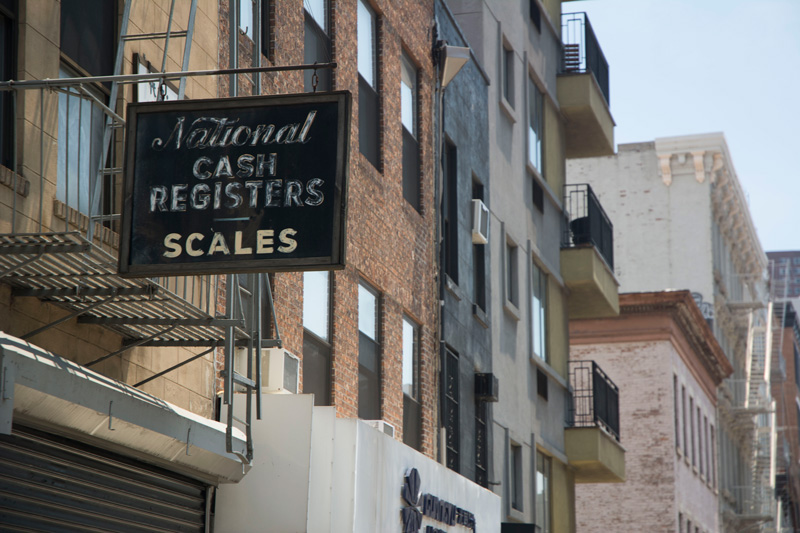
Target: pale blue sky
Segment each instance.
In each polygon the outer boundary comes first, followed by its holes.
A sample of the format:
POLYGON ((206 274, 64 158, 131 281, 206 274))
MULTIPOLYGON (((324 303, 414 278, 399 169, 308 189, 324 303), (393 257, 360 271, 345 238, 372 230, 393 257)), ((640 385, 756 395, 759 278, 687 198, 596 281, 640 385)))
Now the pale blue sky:
POLYGON ((615 135, 617 143, 650 141, 658 137, 722 131, 725 135, 736 172, 749 200, 750 210, 764 250, 800 250, 800 54, 800 0, 582 0, 562 4, 563 12, 586 11, 610 66, 610 89, 611 111, 617 124, 615 135))

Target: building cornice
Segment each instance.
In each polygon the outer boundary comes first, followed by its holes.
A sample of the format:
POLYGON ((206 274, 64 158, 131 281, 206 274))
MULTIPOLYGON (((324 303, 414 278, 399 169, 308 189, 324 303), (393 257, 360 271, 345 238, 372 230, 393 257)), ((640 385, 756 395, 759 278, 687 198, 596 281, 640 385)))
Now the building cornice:
POLYGON ((733 373, 733 368, 719 345, 690 292, 686 290, 620 294, 620 316, 602 319, 570 321, 570 343, 577 345, 615 343, 638 341, 668 340, 673 343, 684 362, 696 375, 698 382, 704 385, 710 397, 715 398, 715 388, 727 377, 733 373))

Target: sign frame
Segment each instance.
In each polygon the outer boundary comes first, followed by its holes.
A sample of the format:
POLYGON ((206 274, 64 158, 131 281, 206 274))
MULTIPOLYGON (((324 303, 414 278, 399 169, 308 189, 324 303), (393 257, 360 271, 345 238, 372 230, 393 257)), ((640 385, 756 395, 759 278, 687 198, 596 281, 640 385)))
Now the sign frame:
MULTIPOLYGON (((119 275, 123 277, 139 277, 238 273, 334 270, 343 269, 345 264, 347 205, 347 190, 349 179, 350 141, 352 98, 349 91, 334 92, 177 101, 128 104, 124 161, 122 219, 118 265, 119 275), (149 238, 134 231, 136 201, 142 202, 144 185, 136 183, 137 164, 141 163, 137 150, 144 150, 147 146, 137 146, 137 133, 141 115, 202 112, 227 116, 238 111, 246 112, 261 108, 267 113, 273 108, 296 106, 312 106, 320 104, 336 107, 336 118, 335 138, 328 142, 335 142, 335 160, 333 198, 324 197, 332 204, 331 221, 330 254, 299 257, 268 257, 256 259, 245 258, 204 261, 195 259, 155 264, 134 263, 132 249, 134 237, 141 239, 149 238)), ((165 146, 171 142, 162 140, 165 146)), ((165 137, 171 132, 163 132, 165 137)), ((224 148, 211 147, 220 150, 224 148)))

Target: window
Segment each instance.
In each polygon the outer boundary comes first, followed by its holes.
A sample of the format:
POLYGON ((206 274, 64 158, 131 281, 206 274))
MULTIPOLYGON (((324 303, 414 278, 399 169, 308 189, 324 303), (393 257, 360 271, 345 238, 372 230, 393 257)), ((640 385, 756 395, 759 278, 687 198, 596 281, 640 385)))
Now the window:
POLYGON ((680 449, 680 443, 679 412, 678 384, 678 379, 677 375, 673 375, 673 385, 674 407, 674 418, 675 444, 676 448, 680 449))
POLYGON ((514 52, 507 43, 503 43, 502 49, 501 68, 501 86, 503 98, 507 104, 513 108, 514 106, 514 52))
POLYGON ((678 521, 679 530, 678 528, 679 533, 683 533, 684 532, 683 523, 683 516, 681 512, 679 512, 678 521))
POLYGON ((541 369, 537 368, 537 394, 545 400, 548 400, 549 392, 549 384, 547 376, 541 369))
POLYGON ((419 148, 417 118, 417 70, 405 51, 402 55, 401 68, 401 115, 403 146, 403 191, 404 197, 418 212, 420 208, 419 160, 419 148))
POLYGON ((710 427, 710 440, 711 462, 711 482, 713 487, 716 488, 717 484, 716 475, 716 457, 715 430, 713 424, 710 427))
POLYGON ((530 6, 530 18, 532 23, 537 30, 537 31, 541 31, 541 14, 540 9, 538 4, 538 0, 530 0, 529 4, 530 6))
POLYGON ((705 474, 707 478, 710 478, 711 473, 710 464, 710 455, 709 434, 709 430, 708 417, 704 415, 703 427, 703 431, 705 447, 705 474))
POLYGON ((702 417, 700 408, 698 405, 697 410, 697 435, 698 457, 697 461, 700 475, 704 475, 704 444, 703 440, 702 417))
POLYGON ((688 433, 687 414, 686 395, 686 391, 685 386, 682 386, 682 410, 683 418, 682 422, 683 430, 683 448, 684 454, 688 457, 689 450, 688 445, 688 433))
POLYGON ((239 30, 241 34, 245 35, 252 40, 254 37, 254 0, 238 0, 238 14, 239 30))
POLYGON ((331 404, 331 355, 330 332, 330 273, 326 271, 318 272, 305 272, 303 280, 303 324, 304 328, 303 347, 303 393, 314 393, 314 403, 319 406, 331 404))
POLYGON ((522 446, 512 442, 510 448, 510 478, 511 504, 512 508, 522 512, 523 509, 523 483, 522 446))
POLYGON ((518 259, 517 255, 518 251, 518 246, 514 243, 507 240, 506 245, 506 273, 506 301, 516 307, 518 307, 518 259))
POLYGON ((456 472, 460 472, 460 428, 459 383, 459 358, 457 353, 446 347, 445 359, 445 408, 444 419, 446 442, 446 466, 456 472))
POLYGON ((107 0, 61 0, 60 43, 61 51, 90 75, 108 75, 113 74, 115 50, 115 3, 107 0))
MULTIPOLYGON (((15 75, 16 44, 15 27, 15 18, 11 12, 6 12, 0 6, 0 82, 13 79, 15 75)), ((0 164, 8 168, 13 168, 14 122, 13 95, 11 91, 1 91, 0 96, 0 164)), ((11 6, 15 6, 14 2, 10 2, 11 6)), ((5 4, 0 2, 1 6, 5 4)))
MULTIPOLYGON (((486 245, 477 244, 473 244, 473 258, 474 304, 483 311, 486 311, 486 280, 485 257, 485 249, 486 245)), ((474 178, 472 190, 472 198, 477 199, 484 200, 484 186, 474 178)))
POLYGON ((690 395, 689 400, 690 429, 691 451, 691 462, 692 466, 696 466, 695 432, 694 409, 694 400, 690 395))
MULTIPOLYGON (((88 214, 91 209, 94 214, 99 213, 96 207, 102 199, 92 199, 93 206, 90 206, 90 194, 94 193, 94 186, 102 155, 105 116, 100 107, 90 100, 80 97, 75 93, 66 94, 61 91, 58 98, 58 140, 57 198, 68 206, 88 214)), ((74 78, 78 75, 62 66, 59 73, 61 78, 74 78)), ((106 96, 88 85, 86 89, 92 91, 98 99, 105 102, 106 96)))
POLYGON ((420 327, 404 315, 403 319, 402 342, 402 387, 404 395, 403 426, 403 437, 404 443, 418 450, 421 450, 421 417, 419 377, 419 355, 420 327))
POLYGON ((536 453, 536 498, 535 521, 541 533, 551 533, 551 458, 538 451, 536 453))
POLYGON ((358 323, 359 327, 359 381, 358 414, 359 418, 372 420, 381 419, 380 393, 381 363, 379 329, 379 307, 378 294, 376 290, 362 282, 359 285, 358 323))
POLYGON ((475 482, 485 488, 489 488, 488 467, 488 430, 487 426, 488 414, 488 403, 481 401, 476 401, 475 412, 475 429, 476 433, 475 438, 475 465, 476 469, 475 482))
POLYGON ((377 17, 373 9, 363 0, 358 0, 357 31, 359 85, 359 137, 360 151, 374 167, 379 168, 379 102, 377 76, 377 17))
POLYGON ((543 128, 544 98, 542 93, 531 77, 529 77, 528 82, 529 115, 528 118, 528 163, 541 175, 543 171, 542 162, 542 139, 544 131, 543 128))
POLYGON ((273 9, 274 7, 273 0, 261 0, 261 23, 260 27, 261 37, 261 54, 271 61, 274 61, 272 40, 273 36, 272 27, 273 29, 273 9))
POLYGON ((531 325, 533 352, 539 358, 549 363, 549 355, 547 349, 547 275, 534 263, 532 267, 531 310, 531 325))
POLYGON ((793 265, 800 265, 800 257, 793 257, 791 260, 793 265))
MULTIPOLYGON (((329 9, 327 0, 304 0, 304 62, 307 64, 331 62, 332 45, 329 33, 329 9)), ((332 87, 331 69, 320 69, 316 71, 317 79, 316 91, 330 91, 332 87)), ((311 93, 314 89, 313 82, 314 70, 305 70, 304 75, 304 90, 311 93)))
POLYGON ((444 209, 443 233, 444 239, 444 261, 445 273, 453 282, 458 283, 458 199, 457 188, 458 184, 457 149, 452 143, 446 142, 443 155, 444 187, 443 195, 444 209))

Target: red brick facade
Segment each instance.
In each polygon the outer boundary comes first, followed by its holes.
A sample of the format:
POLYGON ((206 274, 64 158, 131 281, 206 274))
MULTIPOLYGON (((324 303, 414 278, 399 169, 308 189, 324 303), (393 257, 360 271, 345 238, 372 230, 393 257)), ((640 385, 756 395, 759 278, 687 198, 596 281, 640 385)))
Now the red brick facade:
MULTIPOLYGON (((331 17, 332 60, 338 64, 332 75, 333 90, 347 90, 352 94, 353 112, 351 119, 350 158, 347 213, 346 268, 332 275, 332 402, 339 416, 354 417, 358 415, 358 282, 363 279, 379 291, 381 354, 382 358, 381 417, 396 428, 396 437, 402 439, 403 417, 402 366, 402 320, 404 313, 420 325, 420 381, 422 412, 422 449, 427 455, 434 456, 438 385, 437 314, 433 142, 433 68, 430 51, 433 4, 418 0, 392 1, 386 0, 370 3, 377 14, 378 65, 377 75, 380 104, 380 165, 377 169, 360 153, 358 129, 357 0, 328 0, 331 17), (421 212, 403 199, 402 166, 402 128, 400 118, 401 55, 404 50, 418 67, 418 137, 420 148, 421 212)), ((263 57, 262 65, 295 65, 303 63, 304 17, 302 2, 276 2, 272 4, 270 51, 275 63, 263 57)), ((286 349, 302 358, 303 338, 302 273, 275 274, 273 287, 278 325, 286 349)), ((303 92, 303 72, 281 72, 262 75, 263 95, 303 92)), ((229 66, 228 1, 220 0, 220 68, 229 66)), ((239 35, 240 67, 251 66, 252 43, 247 37, 239 35)), ((252 84, 246 76, 239 76, 239 95, 252 95, 252 84)), ((228 77, 220 77, 220 96, 229 95, 228 77)))

